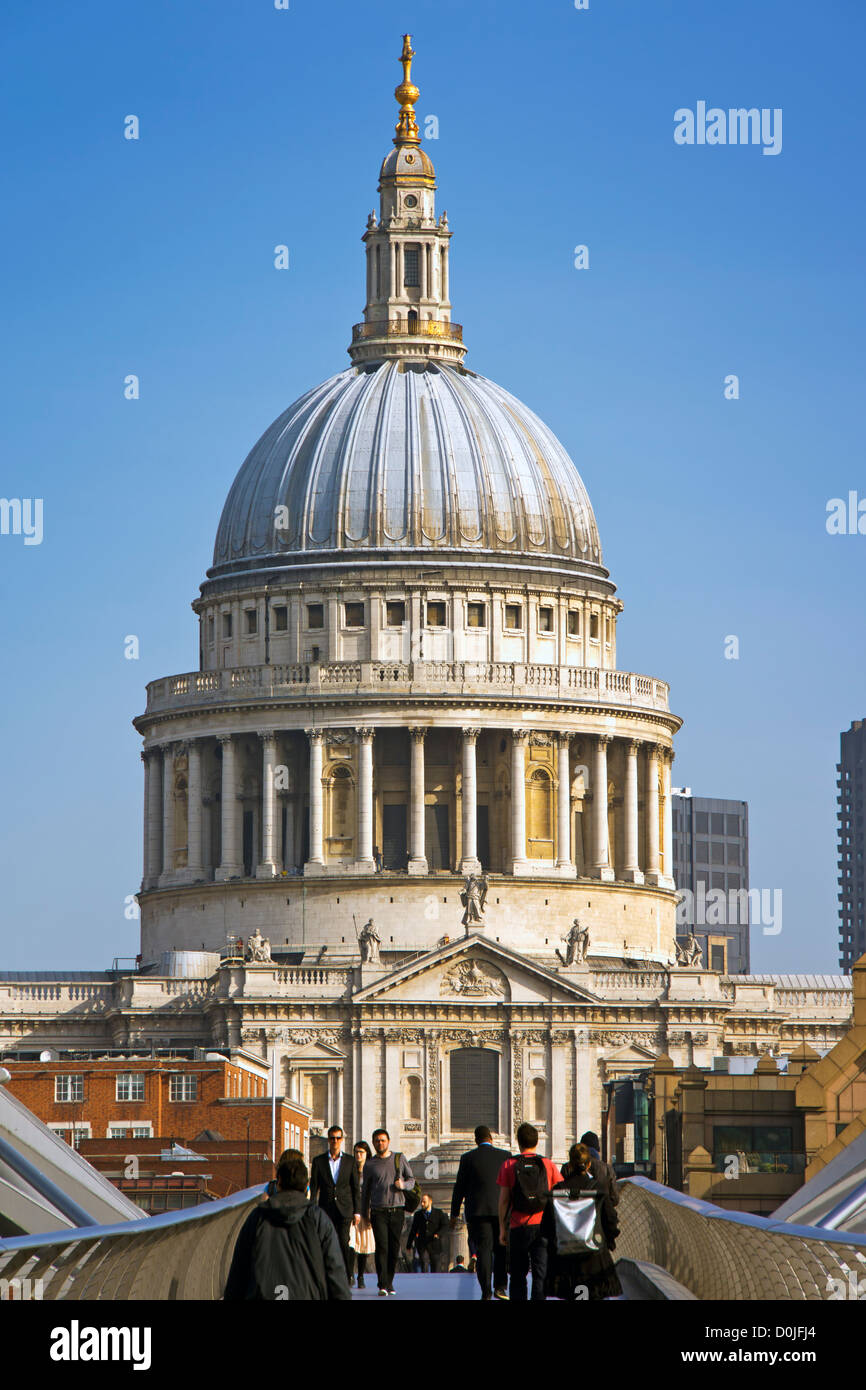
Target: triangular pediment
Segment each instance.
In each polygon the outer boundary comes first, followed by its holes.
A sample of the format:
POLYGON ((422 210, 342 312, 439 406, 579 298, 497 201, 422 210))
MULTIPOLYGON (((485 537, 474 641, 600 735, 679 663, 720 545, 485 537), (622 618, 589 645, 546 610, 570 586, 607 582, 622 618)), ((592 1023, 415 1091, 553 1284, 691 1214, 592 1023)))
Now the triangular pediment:
POLYGON ((604 1057, 605 1066, 627 1066, 653 1064, 657 1059, 659 1054, 637 1043, 632 1043, 618 1048, 604 1057))
POLYGON ((324 1062, 345 1061, 345 1053, 338 1048, 329 1044, 314 1040, 304 1043, 299 1042, 293 1044, 290 1039, 287 1049, 287 1054, 291 1061, 324 1062))
POLYGON ((462 1003, 473 1006, 494 1006, 503 1004, 572 1003, 598 1002, 597 996, 501 944, 473 934, 421 955, 354 993, 353 1003, 387 1000, 411 1003, 462 1003))

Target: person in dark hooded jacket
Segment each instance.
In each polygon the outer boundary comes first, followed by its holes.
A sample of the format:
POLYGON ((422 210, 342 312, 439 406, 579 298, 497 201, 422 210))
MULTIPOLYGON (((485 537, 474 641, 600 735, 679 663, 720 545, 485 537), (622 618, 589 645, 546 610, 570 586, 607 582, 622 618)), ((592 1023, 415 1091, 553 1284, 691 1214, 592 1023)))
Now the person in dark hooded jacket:
POLYGON ((277 1171, 277 1190, 251 1212, 240 1231, 235 1247, 224 1295, 226 1301, 261 1300, 321 1301, 350 1300, 351 1295, 336 1230, 327 1213, 307 1200, 308 1170, 301 1158, 280 1161, 277 1171))

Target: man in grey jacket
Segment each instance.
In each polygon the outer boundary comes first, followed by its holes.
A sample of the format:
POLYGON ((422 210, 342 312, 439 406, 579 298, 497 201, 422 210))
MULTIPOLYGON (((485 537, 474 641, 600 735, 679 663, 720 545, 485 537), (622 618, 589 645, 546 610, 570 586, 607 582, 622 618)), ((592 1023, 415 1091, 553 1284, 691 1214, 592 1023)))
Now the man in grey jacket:
POLYGON ((379 1297, 395 1295, 393 1284, 405 1217, 405 1203, 404 1190, 414 1188, 415 1180, 410 1167, 403 1156, 391 1153, 389 1133, 384 1129, 377 1129, 372 1137, 375 1156, 367 1159, 364 1165, 361 1205, 362 1214, 371 1222, 375 1243, 375 1256, 379 1297))

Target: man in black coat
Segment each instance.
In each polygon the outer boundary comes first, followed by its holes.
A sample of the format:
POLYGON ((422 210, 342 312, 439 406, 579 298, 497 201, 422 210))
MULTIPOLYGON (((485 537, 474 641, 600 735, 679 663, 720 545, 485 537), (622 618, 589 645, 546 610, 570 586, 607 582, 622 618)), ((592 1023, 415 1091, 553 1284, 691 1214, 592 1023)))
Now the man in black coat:
POLYGON ((322 1210, 307 1200, 308 1171, 302 1159, 294 1158, 280 1163, 277 1172, 277 1191, 265 1201, 256 1205, 242 1226, 235 1247, 224 1296, 225 1301, 261 1300, 274 1301, 349 1301, 351 1294, 334 1226, 322 1210))
POLYGON ((475 1128, 476 1148, 461 1157, 452 1196, 451 1213, 451 1227, 456 1225, 461 1206, 465 1201, 465 1214, 469 1239, 475 1248, 477 1262, 476 1271, 484 1301, 489 1301, 492 1297, 507 1298, 506 1248, 499 1243, 499 1191, 497 1178, 503 1163, 511 1157, 510 1152, 494 1147, 490 1130, 485 1125, 475 1128), (491 1293, 491 1274, 494 1289, 491 1293))
POLYGON ((360 1188, 357 1166, 353 1157, 342 1154, 343 1132, 338 1124, 328 1129, 328 1151, 313 1158, 310 1173, 310 1201, 322 1209, 334 1224, 348 1277, 351 1271, 351 1259, 349 1245, 349 1233, 353 1220, 360 1212, 360 1188))
POLYGON ((433 1273, 438 1273, 443 1246, 441 1238, 446 1229, 447 1222, 444 1212, 434 1207, 431 1196, 426 1193, 422 1195, 420 1209, 415 1212, 407 1244, 407 1251, 414 1248, 419 1260, 422 1272, 427 1268, 433 1273))

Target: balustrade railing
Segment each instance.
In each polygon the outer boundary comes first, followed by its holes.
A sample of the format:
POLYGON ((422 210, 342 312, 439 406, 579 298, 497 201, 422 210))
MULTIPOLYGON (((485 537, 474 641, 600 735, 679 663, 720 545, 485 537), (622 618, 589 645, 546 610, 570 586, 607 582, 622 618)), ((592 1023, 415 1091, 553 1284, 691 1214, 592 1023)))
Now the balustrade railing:
POLYGON ((669 688, 666 682, 634 673, 534 663, 431 660, 411 663, 400 661, 359 661, 285 664, 229 668, 218 671, 185 673, 149 683, 147 713, 187 707, 231 702, 248 697, 256 699, 334 691, 370 694, 387 690, 416 694, 433 690, 446 694, 543 695, 555 698, 577 698, 599 704, 669 710, 669 688))

